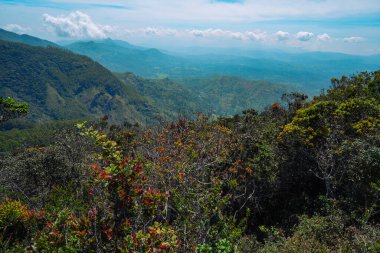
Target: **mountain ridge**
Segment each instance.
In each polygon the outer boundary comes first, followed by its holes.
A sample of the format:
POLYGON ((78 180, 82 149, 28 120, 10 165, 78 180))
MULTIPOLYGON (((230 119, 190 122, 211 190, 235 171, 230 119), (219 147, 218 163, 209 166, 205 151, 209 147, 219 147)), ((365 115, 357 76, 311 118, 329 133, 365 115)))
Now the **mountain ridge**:
POLYGON ((44 47, 49 46, 56 47, 60 47, 60 46, 50 41, 41 39, 36 37, 25 34, 21 34, 21 35, 5 30, 0 28, 0 40, 4 40, 9 41, 22 43, 27 44, 33 46, 40 46, 44 47))

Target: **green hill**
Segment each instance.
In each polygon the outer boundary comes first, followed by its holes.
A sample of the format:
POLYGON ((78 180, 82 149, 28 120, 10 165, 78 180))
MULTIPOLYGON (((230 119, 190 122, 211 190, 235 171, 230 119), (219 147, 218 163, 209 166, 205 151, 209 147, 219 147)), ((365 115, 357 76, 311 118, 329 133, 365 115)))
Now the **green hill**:
POLYGON ((174 81, 166 78, 162 79, 147 79, 136 76, 130 72, 123 74, 114 74, 124 82, 126 86, 131 86, 137 90, 139 94, 147 98, 153 106, 159 110, 166 118, 175 118, 179 112, 189 114, 196 112, 210 113, 222 116, 228 116, 236 114, 248 108, 254 108, 257 110, 262 110, 267 106, 279 100, 283 94, 297 89, 291 86, 279 84, 267 81, 261 81, 247 80, 235 77, 227 76, 219 76, 200 78, 193 78, 180 81, 174 81))
POLYGON ((120 122, 125 121, 145 123, 152 118, 154 110, 145 99, 138 95, 135 90, 126 87, 105 68, 87 57, 74 54, 66 50, 50 47, 46 48, 30 46, 18 43, 0 41, 0 95, 5 96, 11 96, 30 105, 30 112, 28 116, 32 121, 55 120, 85 118, 96 118, 106 114, 114 120, 120 122))
POLYGON ((143 96, 160 112, 160 116, 166 119, 175 119, 178 115, 180 113, 191 115, 195 112, 206 112, 208 109, 208 103, 199 97, 197 92, 192 90, 180 83, 166 78, 162 79, 148 79, 137 76, 132 73, 122 73, 124 74, 117 73, 116 76, 128 87, 132 87, 137 90, 139 94, 143 96))
POLYGON ((237 77, 225 76, 215 76, 208 78, 197 78, 187 79, 183 81, 185 85, 196 93, 198 98, 206 104, 210 111, 218 115, 226 116, 236 114, 249 108, 253 108, 257 110, 262 110, 267 106, 279 101, 282 94, 297 90, 296 88, 288 85, 279 84, 267 81, 246 80, 237 77))

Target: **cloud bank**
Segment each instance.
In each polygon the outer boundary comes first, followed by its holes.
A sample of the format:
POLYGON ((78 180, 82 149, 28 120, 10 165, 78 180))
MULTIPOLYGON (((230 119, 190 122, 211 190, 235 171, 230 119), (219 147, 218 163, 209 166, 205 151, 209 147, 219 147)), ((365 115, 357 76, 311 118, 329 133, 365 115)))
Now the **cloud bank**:
POLYGON ((113 31, 112 27, 95 24, 92 20, 90 16, 86 14, 79 11, 75 11, 66 16, 59 16, 55 17, 48 14, 43 14, 43 20, 45 24, 48 28, 53 30, 59 37, 72 38, 82 38, 99 39, 103 39, 107 38, 109 33, 113 31))
MULTIPOLYGON (((79 11, 75 11, 67 15, 61 16, 52 16, 48 14, 43 14, 43 21, 50 31, 61 37, 77 39, 104 39, 109 37, 129 40, 134 41, 149 41, 155 43, 159 41, 172 43, 176 42, 207 43, 217 43, 220 45, 233 45, 234 41, 242 42, 244 46, 255 45, 276 46, 283 47, 283 46, 318 49, 326 46, 348 44, 353 44, 366 41, 364 37, 333 37, 326 33, 314 33, 311 31, 305 31, 293 32, 281 30, 276 32, 270 31, 255 30, 237 31, 219 28, 197 29, 177 29, 162 27, 129 28, 124 27, 120 25, 112 27, 107 25, 102 25, 94 22, 88 14, 79 11)), ((14 24, 7 27, 10 29, 20 29, 22 28, 14 24)))

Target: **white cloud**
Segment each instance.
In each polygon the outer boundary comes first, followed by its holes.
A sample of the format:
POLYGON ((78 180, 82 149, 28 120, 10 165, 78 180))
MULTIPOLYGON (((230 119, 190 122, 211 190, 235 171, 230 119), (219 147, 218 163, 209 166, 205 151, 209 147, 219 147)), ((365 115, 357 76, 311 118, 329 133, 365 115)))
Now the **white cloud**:
POLYGON ((230 38, 242 40, 242 39, 246 39, 246 38, 243 33, 239 32, 234 32, 226 30, 219 29, 215 29, 209 28, 211 29, 199 30, 196 29, 192 30, 187 30, 186 32, 190 35, 197 37, 210 38, 230 38))
POLYGON ((291 37, 289 32, 279 31, 275 33, 275 35, 277 39, 277 40, 282 41, 289 40, 290 38, 291 37))
POLYGON ((343 41, 347 43, 357 43, 365 41, 366 39, 362 37, 346 37, 348 38, 344 38, 343 41))
POLYGON ((326 33, 322 34, 321 34, 317 36, 317 39, 320 41, 328 41, 332 38, 326 33))
POLYGON ((251 31, 241 32, 237 31, 237 32, 227 30, 219 29, 207 29, 203 30, 188 30, 187 33, 191 35, 196 37, 213 38, 222 38, 240 40, 246 40, 261 41, 266 40, 267 36, 266 32, 260 31, 251 31))
POLYGON ((132 33, 140 33, 148 35, 163 36, 174 36, 178 34, 178 31, 174 29, 164 28, 160 28, 146 27, 148 28, 139 29, 135 31, 129 31, 132 33))
POLYGON ((75 11, 66 16, 62 16, 54 17, 47 14, 43 14, 43 19, 46 25, 55 31, 56 34, 61 37, 77 38, 81 38, 102 39, 107 38, 107 34, 114 30, 109 26, 105 26, 94 23, 89 15, 86 14, 79 11, 75 11))
POLYGON ((146 27, 147 28, 129 29, 124 30, 127 36, 133 37, 140 36, 172 37, 183 38, 187 38, 192 37, 200 39, 204 39, 217 40, 224 39, 246 41, 268 42, 272 43, 284 41, 289 41, 290 45, 300 45, 294 43, 301 42, 309 41, 315 37, 318 41, 325 42, 333 39, 326 33, 316 35, 311 32, 299 32, 293 35, 285 31, 278 31, 274 33, 269 33, 265 31, 237 31, 225 30, 220 28, 198 29, 177 30, 177 29, 164 28, 146 27))
POLYGON ((314 37, 314 34, 311 32, 298 32, 296 35, 296 39, 300 41, 308 41, 314 37))
POLYGON ((30 28, 26 28, 21 26, 17 24, 8 24, 4 26, 3 25, 3 29, 5 29, 5 30, 20 34, 22 34, 28 31, 29 29, 30 28))
POLYGON ((250 39, 256 41, 265 41, 268 37, 267 38, 267 33, 265 32, 259 31, 255 31, 257 32, 245 32, 246 36, 250 39))
POLYGON ((147 28, 135 29, 126 29, 125 32, 129 35, 133 36, 134 35, 159 36, 163 37, 164 36, 168 36, 185 37, 190 36, 199 38, 218 39, 224 39, 243 40, 262 41, 266 40, 268 37, 266 32, 262 31, 248 31, 244 32, 236 31, 225 30, 218 28, 216 29, 212 28, 200 30, 201 29, 193 29, 181 30, 164 28, 145 27, 147 28))

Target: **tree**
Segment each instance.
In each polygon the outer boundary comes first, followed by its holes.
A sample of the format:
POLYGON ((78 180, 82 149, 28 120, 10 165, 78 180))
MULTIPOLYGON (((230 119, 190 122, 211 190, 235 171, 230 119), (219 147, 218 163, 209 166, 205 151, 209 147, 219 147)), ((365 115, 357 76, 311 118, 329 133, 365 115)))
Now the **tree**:
POLYGON ((308 98, 309 97, 305 94, 298 92, 293 92, 289 93, 286 93, 281 96, 281 100, 285 102, 287 105, 288 114, 287 121, 288 123, 288 116, 293 117, 298 109, 301 109, 304 105, 308 98))
MULTIPOLYGON (((302 108, 297 110, 290 123, 284 126, 279 136, 280 142, 285 144, 284 153, 291 153, 291 150, 297 150, 295 153, 298 161, 306 158, 311 162, 306 167, 304 162, 300 167, 301 178, 305 180, 306 176, 311 174, 323 182, 326 196, 332 198, 352 198, 356 195, 355 199, 369 199, 371 189, 370 184, 378 174, 371 164, 364 165, 366 161, 360 157, 365 156, 375 164, 377 163, 376 156, 361 150, 371 150, 367 148, 379 145, 380 117, 380 103, 377 92, 378 72, 372 73, 365 72, 348 78, 344 76, 340 79, 332 79, 332 88, 327 93, 316 97, 302 108), (353 145, 358 143, 368 147, 351 152, 353 145), (349 182, 355 182, 354 186, 361 185, 360 189, 352 186, 349 182), (347 166, 352 163, 352 170, 347 166)), ((290 170, 294 172, 294 163, 290 170)))
POLYGON ((22 116, 27 114, 29 105, 24 103, 20 103, 16 102, 13 98, 9 97, 5 98, 0 97, 0 123, 7 121, 14 118, 22 116))

